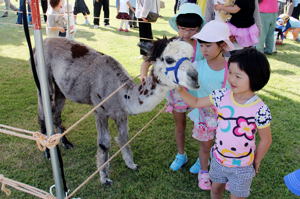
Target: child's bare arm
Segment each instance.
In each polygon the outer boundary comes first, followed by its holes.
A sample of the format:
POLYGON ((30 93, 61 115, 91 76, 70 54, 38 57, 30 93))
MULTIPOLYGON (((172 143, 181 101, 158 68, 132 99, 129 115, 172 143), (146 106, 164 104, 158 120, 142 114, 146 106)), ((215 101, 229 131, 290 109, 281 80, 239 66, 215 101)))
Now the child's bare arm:
POLYGON ((65 29, 62 27, 50 27, 49 29, 53 31, 56 31, 57 30, 61 32, 65 32, 65 29))
POLYGON ((241 10, 240 7, 239 7, 236 5, 230 6, 226 6, 222 4, 219 4, 215 5, 215 10, 222 10, 229 13, 236 13, 240 11, 241 10))
POLYGON ((117 13, 119 13, 120 5, 120 0, 117 0, 117 13))
POLYGON ((128 0, 127 5, 132 12, 135 12, 134 8, 133 8, 129 2, 128 0))
POLYGON ((265 128, 259 129, 258 128, 258 133, 260 137, 260 141, 256 150, 254 162, 254 165, 256 173, 258 173, 259 172, 260 164, 265 155, 269 149, 271 145, 272 141, 271 129, 270 126, 265 128))
POLYGON ((180 95, 183 99, 190 107, 194 108, 207 107, 212 105, 211 101, 210 101, 209 97, 205 97, 199 98, 193 96, 189 93, 182 87, 181 86, 176 90, 178 91, 180 95))

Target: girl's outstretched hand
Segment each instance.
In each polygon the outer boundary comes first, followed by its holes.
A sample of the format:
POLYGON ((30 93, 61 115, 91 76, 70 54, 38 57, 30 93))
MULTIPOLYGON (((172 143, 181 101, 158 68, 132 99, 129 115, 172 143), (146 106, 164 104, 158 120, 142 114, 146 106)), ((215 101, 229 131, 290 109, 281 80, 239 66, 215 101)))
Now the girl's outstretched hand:
POLYGON ((254 168, 257 175, 259 173, 260 163, 261 162, 254 161, 254 168))

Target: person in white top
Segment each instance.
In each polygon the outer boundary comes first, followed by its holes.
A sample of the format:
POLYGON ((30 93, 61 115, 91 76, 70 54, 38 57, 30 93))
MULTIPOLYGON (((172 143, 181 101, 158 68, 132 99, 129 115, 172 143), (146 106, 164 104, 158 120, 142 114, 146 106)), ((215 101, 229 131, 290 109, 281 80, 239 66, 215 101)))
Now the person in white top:
MULTIPOLYGON (((140 43, 145 43, 149 42, 153 39, 151 23, 148 23, 147 17, 150 11, 157 13, 159 13, 158 7, 160 0, 137 0, 136 2, 136 6, 135 15, 139 22, 139 31, 140 43)), ((144 60, 142 64, 141 68, 147 68, 152 64, 148 61, 146 61, 146 57, 147 53, 141 49, 140 50, 140 55, 142 55, 144 60)))

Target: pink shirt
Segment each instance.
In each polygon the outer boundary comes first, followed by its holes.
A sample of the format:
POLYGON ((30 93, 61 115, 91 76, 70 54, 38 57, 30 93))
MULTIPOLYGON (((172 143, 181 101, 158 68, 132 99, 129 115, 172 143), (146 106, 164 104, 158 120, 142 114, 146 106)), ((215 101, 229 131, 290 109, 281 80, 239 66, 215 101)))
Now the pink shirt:
POLYGON ((274 13, 278 12, 278 4, 277 0, 262 0, 262 1, 259 5, 259 12, 264 13, 274 13))
POLYGON ((258 128, 264 128, 270 125, 271 117, 270 110, 259 97, 254 101, 247 104, 238 104, 233 97, 233 93, 229 90, 221 89, 219 90, 215 90, 210 97, 217 108, 218 114, 218 126, 216 132, 216 136, 215 143, 212 149, 213 155, 220 164, 227 167, 245 167, 253 164, 254 157, 256 146, 255 141, 255 137, 258 128))

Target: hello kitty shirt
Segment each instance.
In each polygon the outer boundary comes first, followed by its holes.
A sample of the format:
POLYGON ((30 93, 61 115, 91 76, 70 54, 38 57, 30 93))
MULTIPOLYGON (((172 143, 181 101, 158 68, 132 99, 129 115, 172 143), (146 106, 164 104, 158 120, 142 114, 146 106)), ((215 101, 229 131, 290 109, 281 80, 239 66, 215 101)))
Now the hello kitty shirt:
POLYGON ((244 104, 240 104, 235 101, 231 90, 225 88, 213 91, 210 97, 211 102, 216 106, 218 114, 218 126, 216 132, 216 137, 214 146, 212 148, 213 155, 220 164, 229 167, 242 167, 251 165, 253 163, 256 146, 255 141, 255 136, 258 128, 264 128, 269 126, 272 118, 270 111, 266 104, 256 95, 251 102, 244 104))

